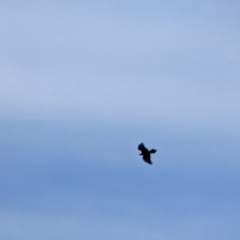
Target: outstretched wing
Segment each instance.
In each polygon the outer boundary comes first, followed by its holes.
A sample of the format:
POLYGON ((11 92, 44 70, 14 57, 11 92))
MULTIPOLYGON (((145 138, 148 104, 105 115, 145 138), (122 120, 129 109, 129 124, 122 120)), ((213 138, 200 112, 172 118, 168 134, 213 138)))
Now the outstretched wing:
POLYGON ((142 143, 138 145, 138 150, 142 151, 143 152, 148 151, 148 150, 144 145, 143 143, 142 143))
POLYGON ((148 155, 144 155, 143 158, 144 161, 149 164, 152 164, 150 157, 150 154, 146 154, 148 155))

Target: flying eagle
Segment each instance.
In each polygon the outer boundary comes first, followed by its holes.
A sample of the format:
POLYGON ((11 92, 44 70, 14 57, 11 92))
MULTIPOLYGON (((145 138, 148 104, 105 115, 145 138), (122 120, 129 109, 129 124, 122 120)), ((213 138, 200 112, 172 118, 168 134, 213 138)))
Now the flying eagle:
POLYGON ((150 151, 145 147, 143 143, 142 143, 138 145, 138 150, 142 152, 138 155, 142 155, 143 156, 142 158, 146 163, 151 164, 152 164, 151 159, 151 154, 157 153, 155 152, 158 150, 152 149, 150 151))

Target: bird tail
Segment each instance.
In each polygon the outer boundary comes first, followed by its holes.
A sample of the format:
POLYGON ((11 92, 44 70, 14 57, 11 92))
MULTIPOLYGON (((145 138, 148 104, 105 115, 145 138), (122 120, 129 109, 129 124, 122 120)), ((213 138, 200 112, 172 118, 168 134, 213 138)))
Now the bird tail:
POLYGON ((152 154, 156 153, 157 150, 153 149, 151 149, 150 152, 152 154))

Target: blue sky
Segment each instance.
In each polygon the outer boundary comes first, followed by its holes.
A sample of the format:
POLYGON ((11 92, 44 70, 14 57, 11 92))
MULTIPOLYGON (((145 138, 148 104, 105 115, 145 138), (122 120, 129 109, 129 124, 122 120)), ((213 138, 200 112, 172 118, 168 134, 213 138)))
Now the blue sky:
POLYGON ((0 238, 5 240, 18 239, 60 239, 88 239, 137 239, 141 240, 206 239, 239 239, 240 202, 240 166, 239 162, 240 118, 239 104, 240 100, 240 18, 238 1, 132 1, 26 1, 22 3, 13 0, 0 2, 0 164, 0 238), (142 140, 148 147, 157 149, 152 166, 146 165, 138 155, 137 146, 142 140))

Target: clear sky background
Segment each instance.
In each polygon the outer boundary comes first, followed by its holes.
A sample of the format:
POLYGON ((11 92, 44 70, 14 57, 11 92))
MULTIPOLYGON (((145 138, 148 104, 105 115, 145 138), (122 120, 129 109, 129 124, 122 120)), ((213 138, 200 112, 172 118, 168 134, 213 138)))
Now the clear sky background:
POLYGON ((6 240, 50 240, 55 239, 114 240, 177 240, 240 240, 240 232, 240 71, 240 1, 226 1, 154 0, 90 1, 54 0, 32 1, 1 0, 0 5, 0 210, 0 238, 6 240), (153 165, 146 165, 138 155, 137 147, 140 142, 158 150, 152 159, 153 165))

